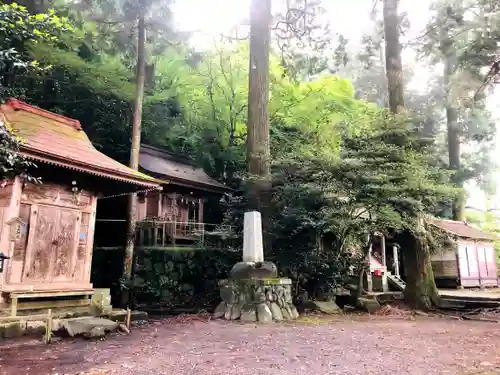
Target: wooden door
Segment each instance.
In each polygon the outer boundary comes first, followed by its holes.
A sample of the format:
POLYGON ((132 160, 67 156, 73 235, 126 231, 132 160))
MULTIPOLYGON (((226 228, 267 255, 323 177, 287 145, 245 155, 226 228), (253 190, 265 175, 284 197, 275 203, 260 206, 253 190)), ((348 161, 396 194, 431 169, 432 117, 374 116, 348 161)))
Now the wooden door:
POLYGON ((478 245, 478 257, 480 261, 484 259, 484 265, 481 269, 481 279, 482 285, 487 286, 497 286, 498 282, 495 251, 491 245, 481 244, 483 245, 478 245))
POLYGON ((54 238, 58 222, 59 210, 57 207, 45 206, 37 206, 33 205, 31 210, 30 221, 30 230, 24 268, 23 281, 36 282, 43 283, 51 281, 51 263, 53 258, 54 238))
POLYGON ((58 207, 40 205, 32 207, 32 213, 30 219, 30 229, 24 275, 23 280, 33 282, 42 283, 69 282, 73 280, 75 276, 76 255, 77 245, 76 240, 79 227, 79 221, 80 213, 76 210, 58 207))
POLYGON ((497 274, 497 265, 496 252, 494 247, 492 246, 486 246, 485 249, 485 254, 488 271, 488 276, 493 279, 496 280, 498 279, 497 274))
POLYGON ((77 231, 79 228, 79 211, 68 209, 60 209, 58 224, 55 234, 53 244, 54 244, 52 268, 52 282, 57 282, 72 281, 75 276, 75 267, 77 244, 77 231))
POLYGON ((458 259, 459 257, 459 268, 461 283, 462 286, 467 287, 479 286, 479 268, 477 258, 477 253, 476 246, 471 243, 463 242, 459 244, 458 259))
POLYGON ((479 267, 479 275, 481 279, 487 279, 488 275, 488 267, 486 257, 486 251, 485 247, 481 245, 477 245, 476 250, 477 248, 477 256, 479 267))

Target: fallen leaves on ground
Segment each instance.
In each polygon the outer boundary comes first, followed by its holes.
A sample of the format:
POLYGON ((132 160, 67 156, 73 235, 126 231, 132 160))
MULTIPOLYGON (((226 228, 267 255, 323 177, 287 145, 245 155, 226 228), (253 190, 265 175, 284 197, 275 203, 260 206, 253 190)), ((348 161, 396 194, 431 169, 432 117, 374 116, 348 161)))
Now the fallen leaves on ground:
POLYGON ((109 375, 111 372, 111 370, 88 370, 90 371, 82 372, 81 372, 76 375, 109 375))
POLYGON ((165 374, 188 375, 271 375, 277 374, 296 375, 324 374, 339 375, 384 375, 393 373, 418 375, 441 374, 486 375, 500 364, 500 355, 494 343, 500 342, 500 332, 481 322, 437 319, 430 315, 425 319, 398 319, 394 314, 412 314, 411 310, 397 304, 382 307, 376 314, 349 314, 332 316, 306 313, 299 321, 282 324, 243 324, 211 320, 209 314, 181 315, 152 321, 149 325, 131 330, 131 335, 113 335, 105 342, 91 342, 83 340, 65 340, 57 345, 35 345, 14 347, 7 353, 0 348, 0 375, 46 375, 50 374, 107 375, 152 375, 165 374), (37 359, 30 362, 27 370, 27 358, 37 359))
POLYGON ((195 322, 209 322, 212 318, 211 314, 204 312, 205 313, 193 314, 181 314, 165 318, 160 321, 162 325, 165 324, 173 324, 177 325, 184 324, 189 324, 195 322))
POLYGON ((415 315, 414 311, 413 311, 405 305, 403 303, 399 303, 395 302, 396 303, 382 305, 374 314, 374 315, 381 316, 410 316, 415 315))

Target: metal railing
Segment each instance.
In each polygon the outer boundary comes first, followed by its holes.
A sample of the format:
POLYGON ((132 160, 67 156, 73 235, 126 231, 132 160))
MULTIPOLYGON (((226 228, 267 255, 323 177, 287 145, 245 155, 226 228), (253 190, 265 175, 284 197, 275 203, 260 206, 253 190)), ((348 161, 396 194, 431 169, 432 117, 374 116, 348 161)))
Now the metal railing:
POLYGON ((187 245, 192 244, 209 244, 215 241, 231 237, 233 232, 230 226, 217 225, 191 221, 185 222, 158 220, 150 219, 137 222, 136 244, 139 246, 158 247, 181 244, 187 245))
MULTIPOLYGON (((238 237, 233 227, 225 225, 210 224, 201 222, 189 221, 185 222, 173 221, 167 221, 163 219, 148 219, 136 222, 136 238, 135 242, 138 247, 176 247, 180 246, 195 247, 214 247, 225 248, 232 245, 238 237)), ((100 219, 96 219, 96 227, 102 234, 106 243, 101 244, 100 241, 96 241, 96 246, 111 246, 116 244, 107 243, 108 236, 105 233, 116 233, 112 237, 116 237, 117 232, 121 232, 119 237, 125 237, 126 220, 100 219)))

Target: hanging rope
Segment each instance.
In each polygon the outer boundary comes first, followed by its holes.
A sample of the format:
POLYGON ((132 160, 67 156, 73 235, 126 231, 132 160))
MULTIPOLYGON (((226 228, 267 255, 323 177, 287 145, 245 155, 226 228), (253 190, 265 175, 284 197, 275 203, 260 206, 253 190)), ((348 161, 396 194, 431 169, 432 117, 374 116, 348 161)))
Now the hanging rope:
POLYGON ((125 196, 136 193, 145 193, 153 191, 162 191, 163 189, 160 185, 159 187, 155 187, 138 191, 134 192, 111 195, 103 197, 99 197, 98 199, 106 199, 118 197, 123 196, 125 196))

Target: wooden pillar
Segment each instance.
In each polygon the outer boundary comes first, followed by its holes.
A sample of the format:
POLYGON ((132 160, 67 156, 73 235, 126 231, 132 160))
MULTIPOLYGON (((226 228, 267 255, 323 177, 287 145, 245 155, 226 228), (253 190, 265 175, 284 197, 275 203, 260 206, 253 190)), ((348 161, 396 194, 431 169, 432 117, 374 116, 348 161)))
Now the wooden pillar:
POLYGON ((12 259, 14 247, 14 243, 10 239, 10 229, 7 222, 19 216, 20 205, 22 190, 22 182, 20 177, 15 177, 11 182, 10 180, 8 185, 2 189, 10 189, 10 196, 6 197, 5 206, 0 210, 4 212, 0 224, 2 226, 0 229, 0 251, 12 258, 5 261, 3 273, 0 273, 0 286, 6 283, 10 280, 13 259, 12 259))
POLYGON ((385 268, 387 266, 386 255, 385 241, 385 237, 383 234, 380 236, 381 240, 381 248, 382 264, 385 268))
POLYGON ((368 260, 367 281, 367 288, 368 292, 373 292, 372 270, 371 262, 372 254, 372 243, 370 239, 370 234, 369 237, 369 241, 368 260))
POLYGON ((400 277, 399 264, 398 251, 398 247, 397 245, 393 245, 393 250, 394 268, 395 276, 400 277))
POLYGON ((158 194, 158 202, 157 215, 158 217, 162 217, 162 201, 163 195, 160 191, 158 194))
POLYGON ((148 198, 148 194, 146 193, 144 197, 144 202, 142 216, 141 220, 145 220, 147 216, 147 212, 148 198))
POLYGON ((199 199, 198 204, 199 202, 198 215, 198 222, 203 223, 204 217, 204 203, 203 199, 199 199))
POLYGON ((385 237, 382 233, 381 238, 381 248, 382 264, 384 268, 382 275, 382 288, 383 292, 388 292, 389 288, 388 286, 387 271, 387 263, 386 254, 385 241, 385 237))
MULTIPOLYGON (((474 244, 473 247, 474 256, 476 260, 477 267, 478 273, 479 283, 480 289, 484 289, 485 287, 483 281, 483 277, 480 265, 479 252, 480 249, 477 241, 474 241, 473 244, 474 244)), ((486 257, 484 260, 485 263, 487 268, 486 257)))
POLYGON ((96 218, 97 196, 92 196, 91 201, 91 215, 89 220, 87 236, 84 274, 84 278, 83 282, 86 284, 88 283, 91 288, 93 284, 90 284, 92 263, 93 249, 94 238, 96 218))

